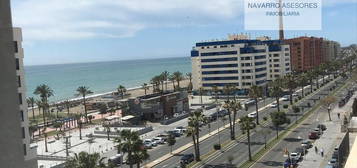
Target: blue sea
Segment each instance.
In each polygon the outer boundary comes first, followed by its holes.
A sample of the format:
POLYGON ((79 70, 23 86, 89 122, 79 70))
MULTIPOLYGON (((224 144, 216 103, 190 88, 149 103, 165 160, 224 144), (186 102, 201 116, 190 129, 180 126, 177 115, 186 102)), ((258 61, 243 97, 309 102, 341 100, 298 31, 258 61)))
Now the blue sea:
POLYGON ((118 85, 122 85, 128 88, 133 88, 141 86, 144 83, 148 83, 152 77, 159 74, 164 71, 172 72, 179 71, 185 74, 191 71, 191 61, 189 57, 183 57, 179 58, 166 58, 158 59, 136 60, 102 62, 84 63, 49 65, 25 66, 25 76, 27 87, 27 97, 37 96, 32 93, 36 87, 41 84, 47 84, 54 92, 54 96, 50 98, 50 101, 60 101, 75 98, 76 89, 80 86, 88 86, 95 94, 99 94, 116 90, 118 85))

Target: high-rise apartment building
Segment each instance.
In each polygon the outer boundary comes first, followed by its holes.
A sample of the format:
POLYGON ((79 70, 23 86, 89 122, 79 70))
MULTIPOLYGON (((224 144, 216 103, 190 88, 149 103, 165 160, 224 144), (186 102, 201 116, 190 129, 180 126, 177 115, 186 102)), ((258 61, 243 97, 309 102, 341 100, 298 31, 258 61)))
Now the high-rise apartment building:
POLYGON ((324 38, 322 49, 323 47, 323 58, 324 62, 326 62, 334 60, 339 57, 341 50, 340 44, 338 42, 325 39, 324 38))
POLYGON ((245 35, 229 35, 228 40, 202 42, 196 43, 191 52, 193 85, 193 89, 196 90, 202 87, 205 89, 211 89, 212 86, 216 86, 221 89, 227 85, 234 85, 239 89, 241 94, 245 94, 247 90, 253 85, 265 85, 269 81, 282 77, 286 74, 291 72, 290 63, 290 50, 288 45, 284 45, 281 40, 271 40, 267 37, 263 37, 252 40, 245 35))
POLYGON ((19 34, 19 29, 15 29, 15 33, 13 33, 10 8, 10 0, 2 0, 0 4, 0 80, 0 129, 0 149, 1 153, 0 162, 0 167, 9 168, 33 168, 37 167, 36 154, 35 150, 31 150, 29 146, 30 141, 28 131, 27 107, 24 93, 23 70, 23 66, 22 62, 23 54, 20 43, 13 39, 15 34, 17 40, 21 41, 18 35, 21 37, 21 30, 19 34), (16 49, 18 49, 15 55, 16 49))
POLYGON ((36 148, 31 148, 30 145, 29 123, 28 114, 28 105, 26 99, 26 87, 25 83, 24 66, 23 62, 24 56, 24 51, 22 47, 22 32, 20 28, 14 28, 13 30, 14 38, 15 60, 16 71, 16 75, 18 90, 20 105, 19 107, 20 111, 21 127, 22 131, 23 145, 25 157, 25 162, 27 167, 36 167, 37 163, 37 162, 36 158, 37 154, 36 148))
POLYGON ((291 62, 293 71, 300 72, 308 70, 320 65, 320 64, 324 62, 323 51, 323 40, 322 38, 310 37, 297 37, 299 38, 294 38, 285 40, 284 43, 290 45, 291 62))

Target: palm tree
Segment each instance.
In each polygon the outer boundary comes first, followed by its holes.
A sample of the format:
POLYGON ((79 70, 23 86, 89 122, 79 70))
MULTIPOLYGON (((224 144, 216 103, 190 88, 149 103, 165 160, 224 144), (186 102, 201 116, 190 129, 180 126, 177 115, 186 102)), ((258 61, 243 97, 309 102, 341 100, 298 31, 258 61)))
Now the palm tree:
POLYGON ((165 83, 165 89, 167 92, 167 82, 169 79, 170 73, 167 71, 163 71, 165 72, 161 72, 163 73, 161 74, 165 83))
POLYGON ((180 90, 180 81, 182 81, 184 79, 182 73, 178 71, 177 71, 173 73, 175 79, 177 83, 178 90, 180 90))
MULTIPOLYGON (((35 95, 39 95, 43 104, 42 109, 43 107, 43 113, 46 113, 48 109, 47 106, 48 108, 48 98, 54 95, 53 90, 48 86, 44 84, 40 84, 42 85, 37 86, 34 92, 35 95)), ((44 118, 44 123, 45 127, 47 126, 45 122, 45 117, 44 118)), ((45 115, 45 114, 43 115, 44 117, 45 115)))
MULTIPOLYGON (((41 108, 42 110, 43 105, 42 101, 38 100, 35 102, 39 112, 40 115, 41 112, 41 108)), ((45 125, 45 115, 43 110, 42 114, 43 118, 43 122, 45 125)), ((39 131, 39 138, 41 135, 41 131, 39 131)), ((36 120, 37 125, 38 127, 38 120, 36 120)))
POLYGON ((285 76, 284 79, 284 87, 288 89, 289 90, 290 102, 291 106, 293 103, 293 95, 292 97, 294 89, 297 87, 297 84, 295 76, 293 74, 289 74, 285 76))
POLYGON ((310 71, 306 72, 306 78, 308 79, 310 87, 310 91, 312 94, 313 90, 313 84, 314 72, 312 70, 308 70, 310 71))
POLYGON ((119 137, 114 141, 118 143, 117 147, 118 153, 124 152, 122 153, 127 153, 127 160, 130 166, 130 168, 133 168, 133 164, 135 163, 135 154, 145 149, 142 148, 143 144, 143 143, 139 136, 137 132, 133 132, 130 130, 123 130, 119 132, 119 137))
POLYGON ((231 128, 230 126, 231 136, 231 140, 235 140, 235 128, 237 112, 242 108, 240 102, 238 102, 235 100, 231 101, 226 101, 225 105, 224 106, 228 111, 233 112, 233 118, 230 124, 231 128))
POLYGON ((93 93, 90 89, 89 91, 89 87, 83 86, 79 86, 81 87, 78 87, 76 91, 77 91, 76 97, 77 96, 82 96, 83 100, 84 109, 85 113, 85 120, 87 124, 88 121, 88 117, 86 103, 86 96, 93 93))
POLYGON ((123 99, 126 92, 127 92, 126 88, 122 85, 119 85, 117 89, 118 93, 121 94, 122 99, 123 99))
POLYGON ((77 122, 77 123, 79 130, 80 136, 80 140, 82 140, 82 124, 83 124, 81 120, 82 115, 80 114, 75 114, 74 117, 77 122))
POLYGON ((159 76, 155 76, 151 79, 151 83, 153 87, 153 93, 158 92, 160 92, 160 87, 159 87, 161 79, 161 77, 159 76))
POLYGON ((278 140, 279 131, 279 127, 284 124, 289 123, 290 123, 290 119, 287 117, 285 112, 281 112, 277 111, 278 112, 274 112, 270 114, 271 119, 273 124, 276 129, 276 137, 278 140))
POLYGON ((175 78, 174 74, 171 74, 168 79, 169 79, 170 82, 171 80, 173 87, 174 92, 176 90, 175 83, 175 78))
POLYGON ((250 145, 251 147, 250 136, 250 130, 254 129, 256 125, 255 126, 254 119, 247 116, 245 116, 241 118, 239 122, 240 126, 241 129, 243 133, 247 132, 248 147, 248 151, 249 161, 253 160, 252 159, 251 153, 251 149, 250 145))
POLYGON ((191 113, 190 112, 190 116, 188 119, 188 130, 187 135, 192 137, 194 145, 195 153, 195 157, 196 161, 200 161, 200 154, 199 137, 200 137, 199 134, 200 129, 199 128, 200 124, 206 122, 206 119, 203 113, 202 109, 199 109, 195 111, 191 113))
POLYGON ((315 67, 312 71, 312 73, 316 81, 316 88, 319 88, 319 79, 320 69, 317 67, 315 67))
POLYGON ((102 164, 104 158, 101 158, 99 153, 96 153, 90 154, 86 152, 80 152, 79 154, 75 153, 75 156, 65 162, 65 168, 99 168, 103 166, 103 162, 102 164))
POLYGON ((256 114, 257 114, 256 117, 256 124, 259 125, 259 121, 258 108, 258 98, 262 97, 263 95, 262 91, 262 87, 255 85, 253 85, 249 90, 249 97, 254 99, 255 100, 256 114))
POLYGON ((67 114, 69 118, 70 115, 70 108, 71 104, 69 100, 66 100, 64 103, 64 104, 67 109, 67 114))
POLYGON ((144 83, 142 86, 142 87, 144 90, 146 96, 147 92, 147 91, 149 88, 147 83, 144 83))
POLYGON ((227 111, 228 111, 229 125, 231 136, 232 139, 233 135, 233 126, 232 122, 231 109, 229 107, 230 99, 230 95, 233 91, 233 87, 230 85, 226 85, 225 87, 224 85, 223 91, 226 96, 227 96, 227 100, 225 102, 224 106, 227 111))
POLYGON ((34 97, 30 97, 28 98, 27 99, 27 104, 32 108, 32 112, 33 114, 32 118, 35 119, 34 105, 36 101, 34 97))
POLYGON ((187 78, 188 76, 189 81, 188 90, 191 91, 192 91, 193 87, 192 80, 192 73, 190 72, 188 73, 186 73, 187 78))
POLYGON ((283 79, 279 78, 277 79, 271 83, 272 87, 271 85, 270 92, 270 96, 275 97, 277 105, 277 108, 280 113, 280 105, 279 98, 281 97, 282 93, 283 92, 281 87, 282 85, 282 80, 283 79))
MULTIPOLYGON (((136 162, 137 168, 140 168, 140 164, 144 162, 143 161, 147 160, 148 158, 149 160, 150 155, 148 154, 147 149, 137 149, 139 150, 135 150, 133 154, 133 160, 135 164, 136 162)), ((137 147, 141 148, 140 146, 137 147)))
POLYGON ((301 97, 303 98, 305 96, 304 92, 304 88, 307 82, 307 78, 305 73, 302 73, 298 78, 298 84, 300 85, 301 89, 301 97))
POLYGON ((333 96, 329 96, 325 98, 324 98, 322 102, 323 102, 323 104, 328 110, 329 121, 331 121, 331 117, 330 113, 331 109, 331 104, 335 102, 336 100, 337 99, 333 96))

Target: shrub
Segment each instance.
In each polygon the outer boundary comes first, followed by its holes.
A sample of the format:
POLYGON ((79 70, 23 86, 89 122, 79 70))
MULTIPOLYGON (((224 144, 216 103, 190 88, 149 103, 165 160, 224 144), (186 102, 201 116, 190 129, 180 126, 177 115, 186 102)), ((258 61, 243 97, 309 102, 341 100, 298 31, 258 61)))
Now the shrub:
POLYGON ((293 100, 296 102, 298 102, 298 99, 293 100))
POLYGON ((213 146, 215 150, 220 150, 221 149, 221 145, 219 144, 214 144, 214 146, 213 146))
POLYGON ((287 109, 285 108, 288 108, 288 106, 289 105, 285 104, 284 103, 283 108, 287 109))
POLYGON ((311 107, 311 105, 309 101, 307 104, 308 107, 311 107))
POLYGON ((298 99, 301 100, 303 98, 300 96, 298 96, 298 99))
POLYGON ((314 92, 315 91, 318 89, 314 88, 314 92))

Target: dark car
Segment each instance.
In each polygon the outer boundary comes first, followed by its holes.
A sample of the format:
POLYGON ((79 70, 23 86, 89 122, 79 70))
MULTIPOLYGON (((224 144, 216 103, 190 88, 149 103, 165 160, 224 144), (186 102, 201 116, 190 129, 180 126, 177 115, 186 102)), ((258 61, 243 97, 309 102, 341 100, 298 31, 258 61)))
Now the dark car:
POLYGON ((322 130, 323 131, 324 131, 328 128, 323 124, 318 124, 317 127, 318 128, 322 130))
POLYGON ((299 153, 303 156, 307 153, 307 149, 304 147, 299 147, 294 150, 296 151, 294 152, 299 153))
POLYGON ((171 130, 167 132, 167 133, 172 135, 176 137, 180 137, 181 135, 181 134, 175 131, 171 130))
POLYGON ((315 132, 310 132, 308 136, 310 140, 311 139, 318 139, 319 137, 318 133, 314 131, 315 132))
POLYGON ((181 164, 187 164, 191 163, 194 159, 194 155, 192 153, 190 154, 184 154, 181 158, 180 160, 181 164))
POLYGON ((297 162, 298 164, 298 161, 294 159, 288 159, 290 158, 286 159, 286 161, 284 163, 284 168, 289 168, 293 167, 294 168, 298 166, 297 162))

